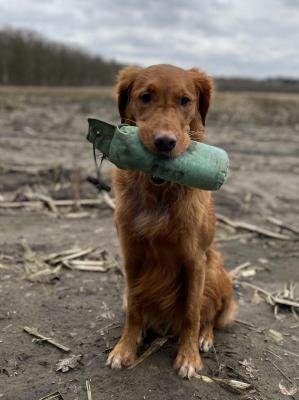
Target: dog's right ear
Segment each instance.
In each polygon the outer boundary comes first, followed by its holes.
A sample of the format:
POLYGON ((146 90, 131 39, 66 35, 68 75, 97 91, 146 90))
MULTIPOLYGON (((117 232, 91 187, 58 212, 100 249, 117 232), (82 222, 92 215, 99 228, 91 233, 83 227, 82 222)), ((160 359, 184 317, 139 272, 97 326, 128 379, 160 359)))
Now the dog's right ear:
POLYGON ((196 68, 193 68, 188 72, 192 74, 193 80, 198 93, 198 111, 201 117, 202 125, 205 126, 205 121, 208 111, 213 90, 214 87, 213 80, 202 71, 196 68))
POLYGON ((130 98, 130 93, 134 82, 137 76, 141 69, 137 67, 126 67, 120 71, 117 77, 116 88, 115 88, 118 106, 119 112, 121 119, 121 123, 126 123, 126 119, 131 117, 127 115, 126 111, 130 98))

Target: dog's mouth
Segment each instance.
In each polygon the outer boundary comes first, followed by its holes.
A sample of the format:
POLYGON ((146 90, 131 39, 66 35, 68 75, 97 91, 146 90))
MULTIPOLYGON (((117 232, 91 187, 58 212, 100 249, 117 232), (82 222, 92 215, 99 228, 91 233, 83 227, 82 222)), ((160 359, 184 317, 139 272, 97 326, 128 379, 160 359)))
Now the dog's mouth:
POLYGON ((150 178, 152 183, 154 183, 156 185, 161 185, 166 182, 165 180, 155 176, 151 176, 151 178, 150 178))

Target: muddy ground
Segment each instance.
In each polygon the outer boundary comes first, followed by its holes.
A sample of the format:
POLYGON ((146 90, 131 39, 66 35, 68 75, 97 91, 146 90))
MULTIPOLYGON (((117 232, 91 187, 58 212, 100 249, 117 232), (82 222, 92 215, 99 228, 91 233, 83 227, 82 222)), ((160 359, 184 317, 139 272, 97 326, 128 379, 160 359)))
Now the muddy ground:
MULTIPOLYGON (((209 376, 229 377, 253 384, 252 388, 241 394, 233 393, 221 385, 194 380, 188 381, 178 377, 172 367, 177 347, 174 340, 170 340, 158 351, 132 370, 111 371, 105 364, 107 353, 119 338, 124 317, 121 307, 123 279, 119 268, 114 266, 103 272, 84 272, 46 264, 40 260, 50 253, 77 247, 84 249, 95 246, 96 252, 84 257, 100 259, 99 250, 105 249, 109 265, 121 264, 111 208, 105 203, 92 207, 58 207, 58 212, 52 211, 42 202, 36 201, 26 207, 0 209, 0 400, 38 400, 51 393, 59 391, 65 400, 87 399, 86 380, 91 379, 92 399, 210 399, 299 399, 299 371, 299 321, 294 309, 280 306, 276 308, 265 302, 263 295, 242 284, 250 283, 270 292, 281 290, 292 282, 299 282, 298 252, 298 234, 279 228, 266 219, 271 216, 298 227, 299 195, 298 177, 299 171, 299 95, 240 93, 218 93, 212 106, 207 131, 209 142, 224 147, 231 157, 231 175, 226 185, 215 195, 217 212, 235 220, 248 222, 288 236, 291 240, 274 239, 218 223, 217 240, 230 270, 243 263, 250 262, 235 282, 235 296, 238 303, 237 322, 231 328, 216 334, 215 350, 203 355, 204 369, 202 373, 209 376), (45 342, 32 341, 33 337, 22 330, 24 326, 33 327, 71 349, 71 353, 65 353, 45 342), (67 372, 56 371, 56 362, 70 355, 83 355, 76 368, 67 372)), ((97 197, 97 192, 86 180, 87 175, 94 175, 91 147, 85 140, 87 116, 94 116, 113 122, 117 121, 116 108, 109 89, 24 89, 0 88, 0 201, 26 201, 37 192, 53 199, 78 199, 78 188, 81 199, 97 197)), ((148 338, 143 349, 148 346, 153 338, 148 338)), ((109 177, 109 167, 104 173, 109 177)), ((294 297, 299 297, 299 287, 294 297)))

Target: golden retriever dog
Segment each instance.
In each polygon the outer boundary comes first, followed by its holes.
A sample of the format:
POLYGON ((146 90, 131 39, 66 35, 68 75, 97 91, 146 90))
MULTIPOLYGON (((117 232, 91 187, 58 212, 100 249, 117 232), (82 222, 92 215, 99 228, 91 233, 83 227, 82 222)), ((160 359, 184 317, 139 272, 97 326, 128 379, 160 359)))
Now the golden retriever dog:
MULTIPOLYGON (((150 328, 161 334, 168 332, 178 337, 178 351, 174 365, 181 377, 191 378, 202 366, 199 350, 208 351, 213 344, 213 329, 228 326, 233 321, 235 308, 232 292, 232 283, 230 275, 224 268, 222 257, 213 244, 215 233, 215 214, 212 193, 165 181, 142 172, 116 169, 113 176, 113 185, 116 197, 115 219, 124 260, 126 319, 121 338, 108 357, 107 364, 114 368, 128 366, 134 362, 138 346, 143 334, 150 328)), ((213 87, 212 79, 198 69, 185 70, 171 65, 155 65, 147 68, 127 67, 119 73, 116 89, 119 112, 122 123, 134 124, 140 128, 140 139, 148 151, 175 158, 187 149, 191 139, 202 143, 205 123, 213 87)))

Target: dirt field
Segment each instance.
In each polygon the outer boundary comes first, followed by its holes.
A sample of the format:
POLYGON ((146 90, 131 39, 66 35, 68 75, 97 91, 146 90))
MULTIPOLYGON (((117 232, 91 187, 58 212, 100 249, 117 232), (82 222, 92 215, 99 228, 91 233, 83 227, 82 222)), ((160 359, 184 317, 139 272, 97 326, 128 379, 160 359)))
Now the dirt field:
MULTIPOLYGON (((227 183, 215 196, 219 217, 217 239, 230 270, 248 261, 248 265, 235 274, 235 296, 238 303, 237 323, 228 330, 216 333, 215 350, 203 355, 204 375, 235 379, 252 384, 251 388, 239 394, 231 392, 224 384, 202 382, 195 379, 188 381, 178 377, 172 367, 177 347, 174 340, 170 340, 160 349, 132 370, 111 371, 105 364, 107 353, 119 338, 124 317, 120 307, 123 281, 119 266, 121 262, 111 209, 104 201, 95 206, 55 206, 49 199, 97 199, 97 192, 86 180, 87 175, 94 175, 91 145, 85 140, 88 115, 117 123, 116 108, 109 89, 22 89, 0 88, 0 95, 0 376, 0 400, 38 400, 51 393, 60 392, 64 400, 87 399, 86 380, 91 379, 91 399, 146 399, 150 400, 201 399, 299 399, 299 373, 299 318, 294 307, 269 304, 269 297, 247 285, 252 284, 270 293, 277 292, 280 301, 299 297, 299 287, 293 292, 293 282, 299 282, 298 249, 298 234, 269 222, 268 216, 299 228, 299 162, 299 95, 228 93, 217 93, 208 121, 207 136, 210 143, 224 147, 231 157, 231 174, 227 183), (44 261, 50 253, 76 248, 83 249, 96 248, 80 259, 102 261, 102 273, 77 270, 79 258, 62 262, 53 256, 44 261), (280 233, 290 240, 277 239, 245 229, 234 228, 221 220, 221 215, 267 229, 271 234, 280 233), (37 341, 22 329, 26 326, 36 329, 45 336, 70 348, 68 354, 44 341, 37 341), (82 355, 77 365, 67 372, 56 371, 58 361, 72 355, 82 355), (20 202, 18 209, 4 203, 11 201, 20 202)), ((143 351, 154 338, 147 338, 143 351)), ((104 174, 109 177, 109 167, 104 174)))

